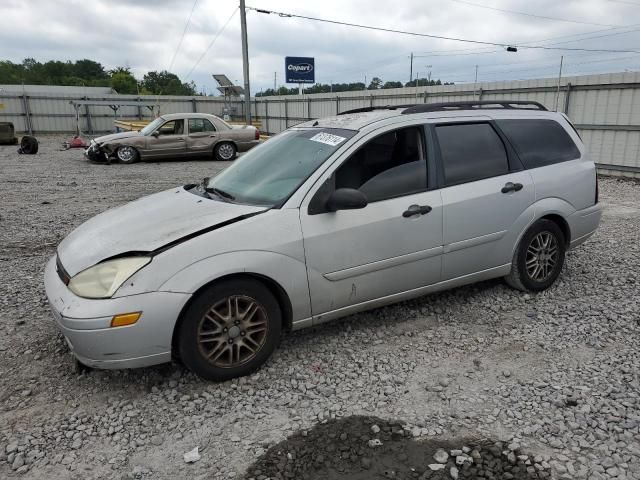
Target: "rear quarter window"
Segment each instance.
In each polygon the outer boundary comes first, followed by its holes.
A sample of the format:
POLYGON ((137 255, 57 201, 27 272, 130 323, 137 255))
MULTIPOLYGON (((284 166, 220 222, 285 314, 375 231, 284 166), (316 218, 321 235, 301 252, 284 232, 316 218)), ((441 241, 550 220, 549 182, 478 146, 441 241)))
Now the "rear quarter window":
POLYGON ((536 168, 580 158, 580 151, 564 128, 557 121, 546 119, 509 119, 495 121, 513 146, 525 167, 529 169, 536 168))

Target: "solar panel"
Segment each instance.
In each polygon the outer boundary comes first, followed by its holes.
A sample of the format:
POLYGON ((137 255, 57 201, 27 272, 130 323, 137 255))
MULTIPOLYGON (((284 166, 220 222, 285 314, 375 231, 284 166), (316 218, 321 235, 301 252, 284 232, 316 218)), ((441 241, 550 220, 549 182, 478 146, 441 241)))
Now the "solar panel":
POLYGON ((217 88, 223 95, 228 96, 239 96, 244 94, 244 90, 242 87, 234 85, 228 78, 225 74, 213 74, 212 76, 219 85, 217 88))
POLYGON ((213 74, 212 76, 219 85, 221 87, 232 87, 233 83, 229 80, 227 76, 223 74, 213 74))

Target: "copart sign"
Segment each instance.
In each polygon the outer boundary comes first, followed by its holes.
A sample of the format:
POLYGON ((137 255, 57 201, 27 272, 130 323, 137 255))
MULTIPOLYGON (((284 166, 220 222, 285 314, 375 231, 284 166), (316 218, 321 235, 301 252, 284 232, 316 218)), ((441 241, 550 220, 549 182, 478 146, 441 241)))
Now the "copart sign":
POLYGON ((314 58, 310 57, 285 57, 285 77, 287 83, 315 83, 315 67, 314 58))

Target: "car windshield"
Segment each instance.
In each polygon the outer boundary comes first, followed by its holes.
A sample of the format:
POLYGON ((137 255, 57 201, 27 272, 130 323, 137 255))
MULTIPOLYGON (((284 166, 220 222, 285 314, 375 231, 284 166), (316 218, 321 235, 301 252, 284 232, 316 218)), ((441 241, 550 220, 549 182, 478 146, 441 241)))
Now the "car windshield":
POLYGON ((343 129, 321 128, 305 128, 288 130, 270 139, 242 156, 229 167, 216 177, 209 180, 206 186, 211 191, 223 192, 235 202, 258 205, 275 206, 290 196, 323 162, 349 139, 355 135, 356 131, 343 129))
POLYGON ((162 117, 158 117, 150 123, 140 130, 140 132, 144 135, 148 135, 152 133, 154 131, 165 121, 162 117))

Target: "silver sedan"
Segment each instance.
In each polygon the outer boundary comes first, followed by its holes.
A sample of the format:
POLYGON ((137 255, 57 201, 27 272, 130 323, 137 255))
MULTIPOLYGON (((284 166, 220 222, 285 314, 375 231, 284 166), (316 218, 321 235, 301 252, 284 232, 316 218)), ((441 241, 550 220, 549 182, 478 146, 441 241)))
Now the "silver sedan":
POLYGON ((183 114, 168 114, 158 117, 139 131, 130 131, 112 134, 93 139, 85 152, 85 158, 95 162, 105 162, 118 161, 125 164, 130 164, 139 161, 163 159, 167 158, 178 159, 209 156, 221 161, 229 161, 235 159, 237 152, 244 152, 258 145, 260 141, 260 132, 253 126, 237 126, 228 124, 215 115, 196 113, 187 113, 183 114))

